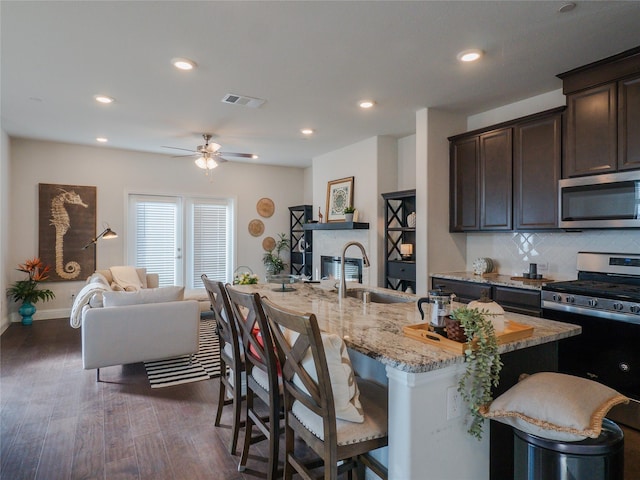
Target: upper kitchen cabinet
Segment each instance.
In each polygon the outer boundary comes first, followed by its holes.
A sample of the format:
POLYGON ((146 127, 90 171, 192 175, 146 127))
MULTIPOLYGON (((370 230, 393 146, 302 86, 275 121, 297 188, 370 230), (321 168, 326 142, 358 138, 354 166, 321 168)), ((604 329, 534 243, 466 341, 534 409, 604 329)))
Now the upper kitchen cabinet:
POLYGON ((480 196, 481 200, 480 217, 480 230, 512 230, 512 164, 513 144, 512 140, 513 128, 503 128, 480 135, 480 196))
POLYGON ((563 178, 612 172, 640 168, 640 138, 637 133, 640 129, 640 46, 612 57, 558 75, 563 81, 563 92, 567 97, 567 105, 565 143, 565 155, 562 172, 563 178))
POLYGON ((561 174, 562 146, 562 112, 564 108, 552 110, 519 123, 514 128, 514 156, 513 160, 514 176, 514 226, 515 230, 554 229, 558 224, 558 184, 561 174))
POLYGON ((562 113, 565 107, 558 108, 449 138, 450 142, 450 232, 473 231, 497 231, 553 229, 557 228, 558 181, 560 177, 562 154, 562 113))
POLYGON ((466 232, 480 229, 480 173, 479 138, 476 134, 468 137, 459 137, 451 142, 449 147, 451 159, 449 179, 450 183, 449 192, 449 224, 451 232, 466 232))
POLYGON ((479 144, 479 137, 475 135, 460 137, 450 142, 450 230, 455 232, 480 230, 480 191, 479 187, 480 175, 479 144))

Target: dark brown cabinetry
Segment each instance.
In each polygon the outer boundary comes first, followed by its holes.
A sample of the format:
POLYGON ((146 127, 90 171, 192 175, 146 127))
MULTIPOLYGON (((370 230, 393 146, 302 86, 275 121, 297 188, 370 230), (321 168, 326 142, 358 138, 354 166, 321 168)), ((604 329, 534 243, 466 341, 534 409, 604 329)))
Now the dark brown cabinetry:
POLYGON ((293 275, 304 275, 311 278, 312 271, 313 231, 304 229, 304 227, 312 218, 312 205, 301 205, 289 207, 290 215, 290 273, 293 275))
POLYGON ((640 168, 640 140, 637 135, 640 128, 640 47, 559 75, 563 82, 563 92, 567 97, 566 131, 565 138, 565 157, 562 173, 564 178, 640 168))
POLYGON ((550 229, 556 228, 558 224, 558 184, 561 174, 562 144, 562 111, 556 111, 518 124, 514 129, 513 185, 514 191, 514 226, 516 230, 550 229))
POLYGON ((482 230, 512 230, 512 128, 503 128, 479 136, 480 155, 480 168, 481 172, 480 179, 481 204, 480 213, 481 222, 480 226, 482 230))
POLYGON ((416 243, 415 230, 415 223, 409 220, 409 216, 415 213, 416 206, 415 195, 415 190, 400 191, 382 194, 385 204, 385 287, 397 290, 407 291, 409 289, 414 292, 416 291, 415 247, 416 243), (401 248, 403 244, 411 245, 412 254, 403 259, 401 248))
POLYGON ((446 279, 435 276, 431 279, 433 288, 441 286, 451 291, 456 294, 456 301, 463 303, 467 303, 480 298, 484 295, 500 304, 506 311, 540 317, 542 313, 541 306, 541 294, 539 290, 527 289, 460 280, 446 279))
POLYGON ((499 125, 449 138, 450 142, 450 232, 473 231, 499 231, 549 229, 557 229, 557 182, 560 176, 562 156, 562 113, 565 107, 560 107, 499 125))
POLYGON ((455 232, 479 230, 480 226, 480 213, 479 182, 480 176, 479 165, 479 136, 471 136, 452 141, 450 145, 450 179, 451 183, 450 190, 450 230, 455 232))

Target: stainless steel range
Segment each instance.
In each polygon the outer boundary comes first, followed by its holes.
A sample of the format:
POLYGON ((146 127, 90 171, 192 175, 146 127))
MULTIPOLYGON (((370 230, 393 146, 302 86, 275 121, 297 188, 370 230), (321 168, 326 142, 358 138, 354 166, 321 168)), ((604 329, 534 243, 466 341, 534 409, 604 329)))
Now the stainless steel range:
POLYGON ((619 422, 640 430, 640 254, 627 254, 588 252, 580 252, 577 259, 578 277, 575 281, 555 282, 542 286, 542 301, 543 317, 551 319, 581 325, 583 334, 559 342, 559 371, 595 380, 617 390, 632 399, 629 405, 614 408, 609 416, 619 422))

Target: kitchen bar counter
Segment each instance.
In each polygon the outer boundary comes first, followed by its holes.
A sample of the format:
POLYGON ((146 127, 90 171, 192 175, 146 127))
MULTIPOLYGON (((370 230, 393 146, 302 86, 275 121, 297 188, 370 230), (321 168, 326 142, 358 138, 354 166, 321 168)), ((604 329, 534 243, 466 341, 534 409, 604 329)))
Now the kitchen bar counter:
MULTIPOLYGON (((464 404, 457 403, 457 384, 465 369, 464 357, 404 336, 402 327, 422 322, 416 304, 417 296, 379 288, 365 287, 368 289, 402 297, 410 302, 389 304, 365 303, 355 298, 339 299, 330 281, 322 284, 294 284, 292 292, 273 291, 275 284, 235 286, 244 291, 256 292, 283 306, 296 310, 316 314, 321 329, 341 335, 351 352, 355 370, 361 375, 369 377, 388 385, 389 399, 389 446, 376 452, 380 461, 388 466, 390 480, 412 480, 427 477, 442 480, 482 480, 508 478, 494 475, 494 465, 490 462, 489 421, 485 422, 485 434, 480 442, 468 434, 464 404)), ((526 364, 536 365, 553 356, 554 348, 546 349, 560 339, 579 334, 581 329, 576 326, 508 312, 506 318, 535 327, 531 338, 501 345, 501 352, 506 371, 521 368, 520 359, 524 356, 526 364)), ((490 448, 503 452, 509 449, 495 444, 490 448)), ((429 318, 429 305, 425 303, 425 318, 429 318)), ((349 288, 364 288, 360 284, 349 288)), ((534 373, 527 365, 527 373, 534 373)), ((506 383, 516 383, 510 379, 506 383)))
MULTIPOLYGON (((272 290, 277 286, 270 284, 235 286, 247 291, 255 291, 280 305, 296 310, 316 314, 321 330, 339 334, 345 341, 348 347, 388 366, 404 372, 418 373, 441 369, 451 365, 463 363, 464 359, 462 355, 455 354, 441 348, 423 343, 403 335, 403 326, 426 322, 421 319, 416 306, 417 296, 410 294, 378 288, 367 287, 367 289, 384 292, 410 300, 410 303, 393 303, 389 304, 373 303, 364 304, 361 300, 354 298, 339 299, 333 288, 325 283, 324 287, 317 284, 294 284, 295 292, 277 292, 272 290)), ((500 354, 562 339, 580 333, 580 328, 574 325, 513 313, 506 313, 506 319, 534 327, 533 335, 525 339, 501 345, 500 354)), ((429 304, 424 303, 425 318, 429 318, 429 304)), ((363 288, 358 284, 349 288, 363 288)))

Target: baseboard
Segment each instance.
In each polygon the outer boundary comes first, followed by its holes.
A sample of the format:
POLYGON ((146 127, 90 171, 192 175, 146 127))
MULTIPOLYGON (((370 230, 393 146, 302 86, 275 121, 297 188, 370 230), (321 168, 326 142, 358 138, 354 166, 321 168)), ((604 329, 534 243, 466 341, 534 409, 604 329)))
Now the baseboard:
MULTIPOLYGON (((37 310, 33 317, 34 321, 50 319, 69 318, 71 312, 71 308, 61 308, 57 309, 37 310)), ((21 322, 21 315, 17 312, 12 312, 9 317, 12 323, 16 323, 21 322)))

